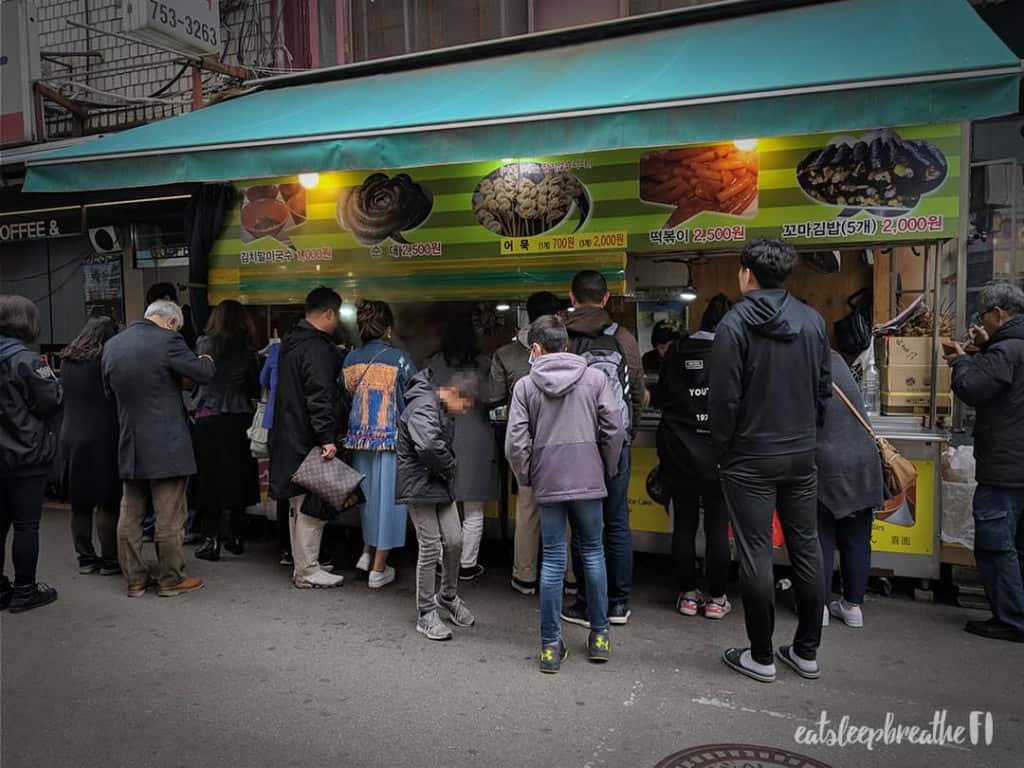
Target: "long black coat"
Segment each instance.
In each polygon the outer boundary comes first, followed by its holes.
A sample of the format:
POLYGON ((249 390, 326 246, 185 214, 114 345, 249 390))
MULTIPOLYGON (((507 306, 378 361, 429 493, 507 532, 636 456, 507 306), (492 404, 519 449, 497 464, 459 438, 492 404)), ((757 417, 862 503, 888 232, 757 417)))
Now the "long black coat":
POLYGON ((151 480, 190 476, 196 473, 196 464, 182 391, 183 376, 198 384, 210 383, 216 372, 212 360, 199 358, 189 350, 180 334, 163 328, 148 320, 137 321, 106 343, 102 358, 104 390, 116 399, 119 424, 119 473, 122 480, 151 480))
POLYGON ((337 381, 342 365, 342 357, 331 336, 316 329, 303 319, 282 341, 278 364, 278 375, 273 428, 270 435, 270 492, 274 499, 285 499, 306 493, 289 481, 291 477, 314 446, 335 443, 339 429, 342 424, 341 391, 337 381))
POLYGON ((121 484, 118 471, 119 436, 116 403, 104 393, 101 361, 99 357, 88 360, 64 360, 61 369, 61 380, 64 390, 64 414, 60 438, 68 495, 72 504, 117 508, 121 495, 121 484))
MULTIPOLYGON (((851 412, 841 398, 834 396, 828 402, 824 425, 818 431, 816 458, 818 470, 818 500, 837 520, 863 509, 880 507, 884 499, 884 490, 881 458, 874 440, 851 412)), ((845 361, 834 349, 831 353, 832 379, 863 416, 867 419, 860 391, 845 361)))

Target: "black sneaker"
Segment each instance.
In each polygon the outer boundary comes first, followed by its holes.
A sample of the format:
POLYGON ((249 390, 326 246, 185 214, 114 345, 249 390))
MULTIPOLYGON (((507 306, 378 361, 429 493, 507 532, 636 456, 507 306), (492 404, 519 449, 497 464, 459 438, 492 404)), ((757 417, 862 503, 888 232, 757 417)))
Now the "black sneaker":
POLYGON ((561 616, 562 620, 589 629, 590 625, 587 606, 583 603, 578 601, 561 611, 561 616))
POLYGON ((100 569, 101 564, 99 558, 93 557, 80 557, 78 561, 78 573, 82 575, 97 573, 100 569))
POLYGON ((6 610, 10 605, 13 595, 13 587, 10 582, 5 576, 0 581, 0 611, 6 610))
POLYGON ((105 562, 101 564, 99 574, 106 576, 120 575, 122 571, 118 562, 117 561, 105 562))
POLYGON ((470 567, 460 567, 459 575, 459 579, 463 581, 471 581, 483 575, 485 571, 484 567, 478 564, 470 567))
POLYGON ((579 588, 577 583, 572 581, 566 580, 563 585, 563 591, 564 595, 574 597, 578 596, 579 592, 579 588))
POLYGON ((237 536, 223 540, 223 548, 228 552, 237 556, 240 556, 244 554, 244 542, 242 538, 237 536))
POLYGON ((281 566, 294 567, 294 561, 291 553, 287 551, 283 551, 279 563, 281 566))
POLYGON ((207 538, 202 546, 195 549, 194 554, 196 558, 211 561, 219 561, 220 557, 220 542, 215 538, 207 538))
POLYGON ((613 625, 626 625, 631 615, 631 610, 625 602, 609 606, 609 623, 613 625))
POLYGON ((1024 633, 1017 631, 995 618, 984 621, 968 621, 965 626, 965 631, 971 634, 989 639, 995 639, 1013 642, 1024 643, 1024 633))
POLYGON ((537 592, 537 582, 529 582, 520 580, 512 576, 511 583, 512 589, 521 594, 528 596, 535 595, 537 592))
POLYGON ((23 587, 15 587, 10 604, 10 613, 19 613, 47 605, 57 600, 57 590, 41 582, 23 587))
POLYGON ((598 632, 592 631, 589 636, 588 641, 588 652, 590 661, 596 663, 603 663, 608 661, 610 657, 610 636, 608 630, 598 632))
POLYGON ((561 663, 568 657, 568 649, 561 639, 555 643, 543 644, 539 659, 540 671, 547 674, 554 674, 559 672, 561 663))

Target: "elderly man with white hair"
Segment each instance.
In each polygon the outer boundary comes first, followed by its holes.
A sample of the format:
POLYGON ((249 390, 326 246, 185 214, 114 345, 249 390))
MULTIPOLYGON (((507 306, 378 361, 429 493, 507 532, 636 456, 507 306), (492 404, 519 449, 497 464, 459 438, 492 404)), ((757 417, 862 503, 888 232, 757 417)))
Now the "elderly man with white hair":
POLYGON ((171 301, 159 300, 149 304, 143 320, 136 322, 105 344, 102 360, 103 385, 108 395, 116 400, 119 422, 119 473, 124 485, 118 531, 119 561, 128 582, 128 597, 144 596, 148 583, 148 569, 142 553, 142 525, 147 509, 147 496, 151 497, 156 519, 155 541, 159 563, 159 596, 172 597, 203 588, 203 581, 197 577, 185 577, 182 551, 183 527, 187 513, 186 494, 188 477, 197 471, 185 408, 181 392, 189 381, 202 384, 212 381, 216 369, 210 356, 195 356, 179 333, 184 323, 181 308, 171 301))

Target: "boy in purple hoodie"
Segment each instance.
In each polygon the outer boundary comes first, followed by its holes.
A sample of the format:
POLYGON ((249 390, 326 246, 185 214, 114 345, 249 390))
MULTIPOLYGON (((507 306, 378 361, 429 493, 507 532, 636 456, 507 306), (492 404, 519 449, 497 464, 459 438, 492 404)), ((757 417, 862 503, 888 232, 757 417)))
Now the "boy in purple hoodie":
POLYGON ((528 336, 532 362, 530 373, 515 384, 510 408, 505 451, 519 485, 532 488, 538 504, 543 548, 540 595, 542 647, 539 666, 543 673, 557 673, 568 652, 561 635, 562 584, 566 558, 566 516, 580 536, 589 610, 588 654, 591 661, 606 662, 610 654, 607 584, 602 535, 603 513, 602 500, 608 495, 604 477, 615 476, 625 437, 621 409, 602 372, 588 367, 584 358, 567 352, 569 340, 565 325, 556 316, 543 316, 531 324, 528 336))

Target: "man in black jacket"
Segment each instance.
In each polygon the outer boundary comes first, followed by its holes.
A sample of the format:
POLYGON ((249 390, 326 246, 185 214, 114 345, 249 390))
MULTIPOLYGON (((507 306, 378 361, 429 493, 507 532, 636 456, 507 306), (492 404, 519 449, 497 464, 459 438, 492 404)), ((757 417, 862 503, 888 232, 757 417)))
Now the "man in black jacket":
POLYGON ((777 657, 806 679, 820 676, 815 654, 820 641, 824 599, 821 549, 817 537, 817 477, 815 459, 817 429, 822 423, 831 392, 830 349, 825 323, 819 314, 790 295, 782 286, 797 263, 797 255, 790 245, 778 240, 754 240, 741 250, 739 280, 744 298, 719 324, 713 346, 709 382, 709 412, 712 442, 719 462, 722 486, 733 527, 743 578, 743 603, 750 649, 728 648, 722 659, 733 669, 762 682, 773 682, 776 674, 772 651, 774 620, 774 591, 772 561, 772 514, 777 507, 794 573, 799 623, 793 645, 779 647, 777 657))
POLYGON ((1024 292, 1008 283, 986 285, 978 294, 979 317, 983 327, 972 328, 972 337, 981 350, 978 354, 966 355, 959 344, 947 357, 952 366, 952 388, 958 398, 976 409, 974 454, 977 462, 977 487, 973 507, 975 523, 975 557, 994 616, 988 621, 967 621, 966 632, 989 638, 1024 642, 1024 468, 1024 292))
POLYGON ((328 588, 342 585, 343 577, 329 573, 320 567, 319 552, 325 520, 303 513, 305 491, 291 483, 291 478, 313 448, 319 447, 324 460, 333 459, 337 453, 336 438, 341 421, 340 387, 338 381, 342 360, 334 339, 339 323, 339 315, 342 299, 334 290, 321 286, 310 292, 305 300, 305 316, 282 341, 278 365, 278 381, 274 409, 274 424, 270 434, 270 493, 276 499, 288 499, 290 533, 293 561, 293 584, 298 588, 328 588))

